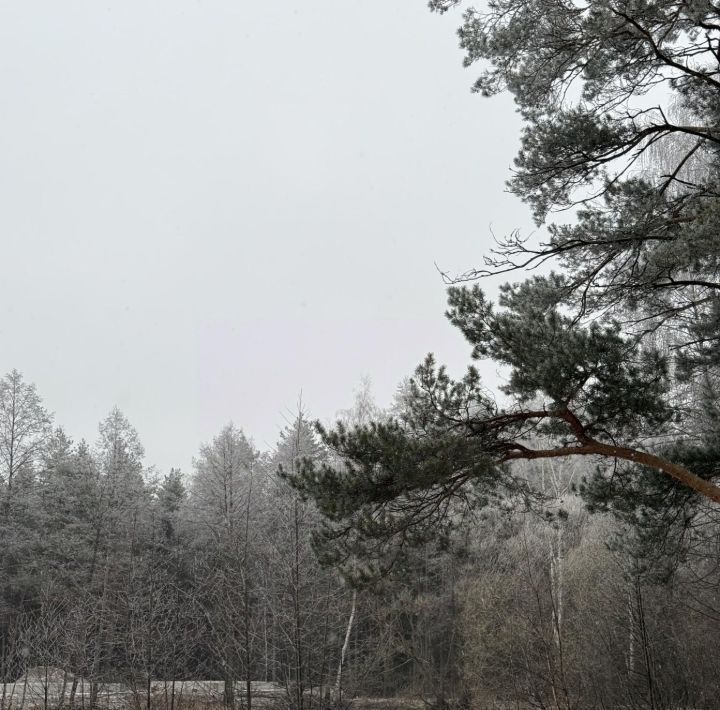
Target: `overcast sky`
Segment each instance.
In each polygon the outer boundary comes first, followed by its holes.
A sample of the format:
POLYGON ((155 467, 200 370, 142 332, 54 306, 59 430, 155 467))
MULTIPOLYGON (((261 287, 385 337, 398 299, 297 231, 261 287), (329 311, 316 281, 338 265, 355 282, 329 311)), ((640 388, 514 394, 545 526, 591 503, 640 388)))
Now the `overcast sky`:
POLYGON ((1 271, 0 370, 21 369, 71 436, 95 441, 98 423, 116 403, 140 432, 151 465, 189 469, 197 448, 231 419, 263 448, 271 448, 301 392, 309 414, 327 420, 349 405, 361 376, 369 375, 379 404, 387 405, 398 382, 431 350, 458 375, 468 363, 469 347, 444 318, 445 290, 434 264, 454 272, 478 265, 491 244, 490 228, 499 234, 531 224, 526 207, 504 192, 518 138, 519 121, 507 96, 487 101, 469 92, 475 71, 463 69, 455 33, 461 14, 432 15, 423 0, 192 0, 139 1, 7 0, 0 4, 0 121, 1 271))

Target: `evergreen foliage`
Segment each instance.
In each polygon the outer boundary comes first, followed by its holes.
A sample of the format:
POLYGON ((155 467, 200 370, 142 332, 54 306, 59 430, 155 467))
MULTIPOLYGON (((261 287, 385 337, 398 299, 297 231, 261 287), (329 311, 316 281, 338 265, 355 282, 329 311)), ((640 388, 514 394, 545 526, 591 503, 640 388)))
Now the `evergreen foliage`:
MULTIPOLYGON (((424 488, 462 454, 461 426, 453 429, 433 414, 432 399, 418 395, 417 382, 401 387, 392 419, 374 405, 365 383, 352 408, 341 413, 344 434, 324 432, 339 447, 361 427, 383 443, 373 459, 350 462, 367 515, 349 538, 323 548, 327 561, 343 561, 351 582, 375 581, 372 590, 351 589, 334 568, 321 567, 310 546, 321 512, 286 482, 314 460, 316 474, 342 465, 302 413, 283 431, 273 451, 259 455, 241 429, 229 425, 199 451, 195 472, 186 478, 177 469, 156 480, 144 463, 138 434, 118 410, 104 420, 97 447, 75 442, 61 429, 47 432, 32 466, 17 474, 8 515, 2 516, 2 575, 0 587, 0 674, 7 683, 5 703, 38 703, 22 682, 29 670, 36 688, 47 677, 55 694, 66 679, 64 707, 105 704, 104 683, 120 683, 130 707, 179 709, 189 700, 180 679, 220 680, 225 705, 249 707, 256 702, 245 680, 266 680, 282 687, 278 706, 311 710, 337 708, 334 692, 343 647, 342 687, 347 697, 411 695, 443 708, 503 699, 549 707, 650 706, 714 708, 717 696, 717 515, 673 479, 650 469, 636 475, 583 479, 578 459, 528 461, 511 474, 490 458, 471 458, 455 482, 424 488), (595 514, 590 517, 570 490, 574 484, 594 486, 595 514), (539 501, 559 512, 545 518, 516 507, 539 501), (389 478, 381 463, 391 451, 400 477, 389 478), (222 490, 233 496, 232 515, 228 517, 222 490), (397 448, 412 433, 412 446, 404 451, 397 448)), ((449 412, 462 413, 470 393, 490 407, 491 399, 472 377, 455 384, 428 363, 423 380, 449 412)), ((677 441, 671 456, 704 476, 715 424, 711 415, 701 424, 703 446, 677 441)), ((341 487, 329 524, 347 526, 353 498, 341 487)), ((55 707, 55 695, 38 700, 43 708, 55 707)), ((499 441, 487 431, 483 442, 499 441)), ((641 420, 628 418, 629 431, 641 420)), ((190 704, 204 702, 193 693, 190 704)))
MULTIPOLYGON (((655 330, 665 324, 679 330, 677 340, 687 348, 685 363, 711 362, 717 350, 719 277, 720 165, 720 17, 717 6, 708 0, 693 2, 600 2, 581 5, 563 0, 495 0, 484 10, 467 9, 459 35, 467 66, 481 61, 485 67, 474 88, 487 96, 509 90, 525 122, 521 148, 509 189, 531 205, 539 225, 546 223, 551 213, 577 206, 576 220, 568 224, 548 223, 548 240, 536 246, 514 233, 486 258, 486 268, 468 271, 461 279, 533 267, 554 258, 563 271, 547 281, 578 317, 616 311, 640 332, 655 330)), ((441 12, 461 3, 457 0, 433 0, 430 7, 441 12)))
MULTIPOLYGON (((530 495, 509 472, 511 461, 588 455, 604 462, 596 475, 579 487, 591 507, 616 512, 637 525, 653 516, 653 526, 703 498, 720 503, 716 429, 720 287, 720 9, 708 0, 690 3, 605 0, 584 5, 562 0, 491 0, 485 9, 467 9, 459 34, 467 65, 483 65, 474 89, 487 97, 509 90, 524 121, 520 150, 508 188, 531 206, 538 225, 547 228, 548 239, 536 245, 514 232, 485 259, 485 267, 450 278, 448 318, 470 341, 473 359, 489 359, 508 368, 502 404, 485 389, 474 366, 456 382, 430 356, 417 370, 395 421, 318 430, 340 459, 320 467, 310 462, 292 480, 301 492, 316 500, 329 521, 323 536, 332 549, 364 555, 369 540, 424 538, 458 516, 453 500, 486 502, 493 493, 530 495), (457 283, 539 266, 552 259, 559 271, 502 288, 496 305, 477 287, 457 283), (566 224, 551 221, 551 215, 571 209, 576 219, 566 224)), ((442 13, 459 4, 459 0, 431 0, 431 8, 442 13)))

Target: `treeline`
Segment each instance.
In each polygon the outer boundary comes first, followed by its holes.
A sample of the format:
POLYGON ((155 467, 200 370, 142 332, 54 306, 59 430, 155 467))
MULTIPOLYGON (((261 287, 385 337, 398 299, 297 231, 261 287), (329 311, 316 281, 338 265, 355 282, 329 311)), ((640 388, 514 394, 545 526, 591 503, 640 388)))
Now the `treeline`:
MULTIPOLYGON (((713 707, 720 692, 717 669, 720 625, 720 523, 711 509, 698 508, 659 531, 635 526, 607 514, 589 514, 574 492, 585 471, 570 462, 540 462, 524 471, 543 503, 521 513, 515 505, 456 506, 455 522, 424 543, 385 549, 386 571, 355 590, 350 582, 364 578, 359 557, 346 582, 335 569, 319 565, 311 543, 321 518, 311 502, 302 500, 278 472, 291 473, 302 460, 332 463, 335 454, 320 442, 303 412, 282 433, 273 452, 259 452, 241 430, 230 424, 199 450, 190 476, 175 470, 159 477, 146 467, 138 434, 117 408, 100 424, 97 443, 74 442, 52 423, 33 387, 14 371, 0 382, 2 477, 0 636, 0 669, 4 683, 13 683, 32 667, 62 668, 71 679, 63 703, 74 706, 78 680, 90 686, 89 704, 96 704, 103 683, 124 683, 140 708, 157 704, 150 681, 222 680, 226 705, 252 706, 249 681, 271 681, 285 689, 284 700, 292 708, 327 707, 342 696, 419 697, 440 707, 529 699, 540 707, 610 706, 629 703, 651 707, 713 707)), ((382 418, 365 388, 343 418, 349 425, 382 418)))
POLYGON ((160 477, 145 465, 143 449, 136 431, 117 408, 100 424, 97 443, 73 442, 61 428, 56 428, 33 387, 15 370, 0 381, 0 489, 2 512, 0 519, 0 676, 8 684, 35 666, 61 668, 91 684, 90 704, 94 706, 101 683, 125 683, 150 703, 150 679, 212 679, 225 681, 225 702, 234 704, 239 680, 267 680, 284 686, 298 708, 342 681, 338 675, 342 644, 351 611, 352 593, 338 574, 319 567, 309 542, 317 514, 277 474, 279 467, 292 468, 299 457, 326 457, 303 413, 283 432, 274 451, 261 454, 241 430, 230 424, 200 449, 189 477, 174 469, 160 477))
MULTIPOLYGON (((15 370, 0 381, 0 680, 7 685, 0 698, 3 708, 13 705, 12 691, 30 669, 62 669, 68 675, 61 702, 70 706, 97 705, 103 685, 120 682, 130 688, 140 707, 154 704, 151 681, 223 680, 225 703, 251 706, 250 680, 278 683, 292 708, 321 707, 357 693, 387 695, 432 688, 436 684, 427 662, 438 663, 447 670, 458 640, 447 636, 439 617, 432 630, 423 623, 420 596, 430 589, 422 566, 380 589, 356 591, 335 569, 320 566, 311 544, 320 517, 312 503, 302 500, 278 472, 292 472, 303 458, 323 462, 333 454, 320 443, 305 414, 300 411, 270 452, 259 452, 244 432, 230 423, 200 449, 189 475, 174 469, 161 476, 146 464, 138 433, 116 407, 100 424, 96 443, 76 442, 54 423, 34 388, 15 370), (78 684, 91 690, 84 698, 78 684)), ((365 388, 343 419, 355 423, 376 411, 365 388)))

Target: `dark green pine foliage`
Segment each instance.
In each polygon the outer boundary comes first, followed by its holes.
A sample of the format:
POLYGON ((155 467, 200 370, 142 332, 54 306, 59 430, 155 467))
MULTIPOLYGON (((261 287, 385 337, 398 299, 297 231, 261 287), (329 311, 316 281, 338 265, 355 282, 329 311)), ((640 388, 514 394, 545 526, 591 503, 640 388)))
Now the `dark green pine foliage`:
MULTIPOLYGON (((710 0, 691 2, 632 0, 579 4, 555 0, 493 0, 484 9, 467 9, 459 35, 467 66, 484 62, 475 90, 487 95, 510 91, 525 122, 515 172, 507 186, 531 206, 538 224, 547 226, 547 237, 537 245, 513 233, 486 259, 485 268, 468 271, 464 279, 536 266, 552 259, 562 271, 541 279, 561 307, 579 321, 615 319, 628 334, 642 341, 663 342, 670 378, 660 411, 662 424, 647 422, 644 431, 654 452, 709 481, 720 477, 718 412, 720 367, 720 8, 710 0), (576 220, 559 224, 552 213, 576 207, 576 220)), ((675 531, 678 553, 696 519, 699 500, 683 483, 650 470, 625 465, 614 468, 610 476, 605 465, 580 488, 592 508, 612 509, 646 538, 648 551, 665 549, 661 531, 675 531)), ((442 12, 461 3, 457 0, 431 0, 432 9, 442 12)), ((635 396, 619 382, 619 399, 635 396)))
MULTIPOLYGON (((508 382, 502 389, 525 408, 535 401, 542 401, 541 410, 560 412, 570 409, 581 416, 585 435, 597 437, 608 442, 633 440, 649 428, 657 430, 670 419, 671 413, 665 401, 668 385, 666 358, 655 348, 639 345, 634 339, 623 337, 618 322, 592 322, 586 327, 580 327, 554 304, 555 292, 544 279, 533 279, 518 285, 502 287, 499 302, 502 310, 496 310, 478 287, 449 289, 449 320, 461 330, 473 347, 473 358, 489 358, 510 368, 508 382)), ((538 435, 560 435, 562 442, 576 437, 575 432, 568 432, 567 422, 558 423, 557 418, 541 418, 534 432, 538 435)))
MULTIPOLYGON (((462 381, 454 382, 429 359, 418 370, 404 401, 406 409, 396 421, 320 432, 340 459, 324 466, 306 465, 293 483, 316 500, 330 522, 325 536, 366 541, 432 535, 442 520, 454 519, 442 506, 471 482, 485 494, 513 484, 506 467, 513 459, 599 454, 605 461, 581 489, 592 508, 612 509, 638 528, 669 528, 693 517, 699 493, 720 503, 720 489, 711 482, 718 477, 720 342, 720 8, 709 0, 687 3, 639 0, 579 4, 560 0, 492 0, 482 7, 466 9, 459 35, 467 66, 481 63, 482 71, 473 89, 486 96, 510 91, 525 123, 510 190, 531 205, 537 224, 546 226, 546 238, 537 245, 513 232, 485 260, 485 266, 450 280, 459 281, 535 267, 552 260, 560 271, 503 289, 496 309, 478 288, 451 288, 449 318, 470 340, 475 358, 489 358, 509 368, 507 406, 498 406, 471 369, 462 381), (552 221, 553 214, 572 208, 576 218, 568 223, 552 221), (531 443, 541 438, 552 445, 540 452, 531 443)), ((430 0, 432 10, 443 12, 463 3, 459 0, 430 0)))
POLYGON ((298 472, 288 478, 303 494, 313 498, 325 519, 314 541, 324 563, 351 563, 347 568, 358 583, 396 565, 405 547, 418 545, 448 534, 453 522, 457 522, 462 514, 454 514, 457 502, 472 498, 474 504, 494 494, 500 481, 499 473, 478 442, 467 442, 449 432, 414 436, 406 428, 410 423, 395 421, 376 423, 349 429, 340 424, 331 432, 319 426, 319 432, 326 444, 336 455, 328 461, 320 463, 306 459, 298 472))
MULTIPOLYGON (((448 317, 471 342, 473 358, 489 358, 509 368, 504 389, 512 404, 501 407, 482 385, 477 369, 471 366, 463 380, 455 381, 429 357, 415 372, 399 419, 348 428, 340 423, 332 431, 319 426, 320 435, 337 458, 322 464, 309 461, 290 480, 302 493, 313 498, 328 521, 321 537, 337 563, 361 556, 374 572, 390 562, 405 545, 422 543, 447 533, 471 509, 500 496, 518 496, 527 504, 533 501, 533 489, 513 476, 509 464, 514 460, 577 455, 624 459, 632 475, 645 481, 659 481, 688 498, 692 492, 687 482, 701 486, 714 475, 713 467, 697 466, 679 488, 672 483, 673 463, 657 456, 674 453, 661 447, 651 455, 645 450, 648 431, 656 438, 670 430, 674 414, 667 400, 669 384, 667 361, 658 350, 622 335, 619 324, 594 322, 583 328, 556 306, 556 292, 541 278, 503 289, 498 307, 487 301, 479 287, 450 288, 448 317), (665 471, 662 476, 632 466, 644 459, 647 466, 665 471), (550 448, 538 447, 537 440, 552 441, 550 448)), ((593 500, 601 495, 597 486, 582 489, 593 500)))
MULTIPOLYGON (((564 456, 603 456, 602 474, 581 488, 592 506, 612 507, 637 520, 654 510, 672 514, 699 494, 720 503, 712 435, 699 435, 699 421, 711 433, 717 400, 695 396, 700 382, 709 393, 718 381, 720 272, 720 9, 708 0, 689 3, 639 0, 579 4, 562 0, 492 0, 482 9, 467 9, 459 34, 467 65, 483 62, 475 90, 488 96, 509 90, 525 123, 510 190, 530 205, 538 225, 547 225, 546 241, 534 245, 516 233, 501 242, 482 268, 471 270, 455 281, 535 267, 553 259, 560 271, 502 289, 496 308, 478 288, 450 288, 448 316, 472 344, 474 358, 489 358, 509 369, 505 404, 497 404, 472 367, 461 381, 454 381, 429 358, 417 371, 397 420, 319 431, 338 459, 321 465, 308 462, 290 479, 303 493, 315 499, 328 521, 324 535, 340 559, 355 552, 383 560, 386 540, 423 541, 459 517, 457 510, 500 493, 531 495, 511 476, 507 465, 514 460, 564 456), (577 218, 568 224, 548 221, 553 213, 573 208, 577 218), (661 104, 646 101, 650 90, 661 104)), ((460 0, 431 0, 432 9, 442 12, 460 4, 460 0)))
MULTIPOLYGON (((537 245, 513 233, 486 260, 486 267, 467 272, 463 279, 537 266, 552 258, 563 270, 547 282, 577 317, 615 312, 639 333, 655 331, 665 325, 673 329, 675 340, 684 347, 683 360, 686 370, 701 363, 718 363, 720 278, 720 10, 711 0, 690 2, 631 0, 579 4, 560 0, 494 0, 485 7, 467 9, 459 34, 467 65, 484 65, 474 89, 487 96, 510 91, 524 120, 520 152, 508 188, 531 206, 538 224, 547 224, 547 238, 537 245), (547 221, 556 212, 575 206, 577 219, 568 224, 547 221)), ((432 9, 442 12, 462 3, 458 0, 431 0, 432 9)))

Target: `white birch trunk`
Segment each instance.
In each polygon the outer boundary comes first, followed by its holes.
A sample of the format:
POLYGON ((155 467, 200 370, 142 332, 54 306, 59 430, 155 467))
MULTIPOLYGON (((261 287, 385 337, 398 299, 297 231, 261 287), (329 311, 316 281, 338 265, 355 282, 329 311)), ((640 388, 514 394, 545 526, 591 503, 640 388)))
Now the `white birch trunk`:
POLYGON ((349 646, 356 610, 357 593, 354 589, 352 597, 351 612, 348 621, 344 642, 341 651, 340 660, 336 677, 334 692, 335 698, 339 701, 341 697, 342 683, 342 676, 345 660, 349 646))
POLYGON ((551 543, 551 590, 553 609, 553 635, 556 645, 560 647, 563 618, 563 610, 564 600, 563 596, 564 574, 564 553, 563 528, 562 523, 558 523, 553 540, 551 543))

